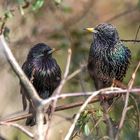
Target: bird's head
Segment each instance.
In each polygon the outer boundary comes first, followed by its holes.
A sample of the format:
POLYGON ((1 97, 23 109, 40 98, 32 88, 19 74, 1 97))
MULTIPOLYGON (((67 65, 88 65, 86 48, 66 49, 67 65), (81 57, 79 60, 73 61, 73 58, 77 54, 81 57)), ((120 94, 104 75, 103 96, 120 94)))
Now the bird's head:
POLYGON ((52 53, 58 50, 59 49, 51 48, 47 45, 43 43, 39 43, 37 44, 32 48, 31 49, 29 52, 28 57, 28 59, 36 58, 40 58, 44 57, 47 58, 52 57, 52 53))
POLYGON ((103 23, 98 25, 94 28, 86 28, 87 31, 95 33, 94 34, 94 39, 98 39, 100 41, 104 41, 115 44, 119 39, 118 33, 116 29, 113 25, 105 23, 103 23))

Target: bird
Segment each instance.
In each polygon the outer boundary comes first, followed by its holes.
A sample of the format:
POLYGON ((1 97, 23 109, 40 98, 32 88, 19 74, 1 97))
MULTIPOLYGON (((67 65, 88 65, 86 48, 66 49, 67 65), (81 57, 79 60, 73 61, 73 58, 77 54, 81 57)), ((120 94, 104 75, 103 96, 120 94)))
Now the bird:
MULTIPOLYGON (((58 87, 61 81, 61 70, 59 65, 58 65, 56 60, 52 57, 52 53, 58 50, 54 48, 52 50, 47 44, 43 43, 38 43, 31 48, 27 56, 27 58, 25 62, 23 63, 22 68, 22 69, 27 77, 33 85, 37 92, 40 97, 40 98, 45 99, 49 98, 57 87, 58 87)), ((32 126, 36 124, 35 113, 35 108, 32 101, 30 97, 22 85, 21 86, 21 91, 23 107, 23 111, 27 109, 27 102, 29 102, 29 113, 32 113, 33 116, 27 118, 26 123, 27 126, 32 126)))
MULTIPOLYGON (((130 63, 131 59, 131 52, 129 48, 124 45, 122 41, 121 41, 117 30, 115 26, 111 24, 107 23, 102 23, 93 28, 86 28, 86 30, 93 33, 93 40, 90 47, 88 61, 87 67, 90 77, 93 79, 96 90, 101 90, 99 89, 110 87, 113 85, 113 81, 115 80, 121 82, 122 82, 126 74, 126 72, 130 63)), ((102 101, 106 100, 109 103, 107 104, 112 104, 112 99, 106 99, 105 96, 102 95, 100 96, 102 101)))

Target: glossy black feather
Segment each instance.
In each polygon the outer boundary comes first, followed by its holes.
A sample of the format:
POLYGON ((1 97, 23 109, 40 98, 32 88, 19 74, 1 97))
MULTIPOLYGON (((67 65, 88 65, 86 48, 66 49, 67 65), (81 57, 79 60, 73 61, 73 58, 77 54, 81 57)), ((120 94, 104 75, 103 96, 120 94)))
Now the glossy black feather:
POLYGON ((131 53, 129 49, 120 41, 117 30, 116 29, 113 25, 104 23, 102 24, 100 24, 94 29, 98 32, 94 33, 93 41, 90 48, 88 63, 88 70, 91 77, 94 81, 95 85, 95 88, 98 90, 102 88, 109 87, 112 85, 113 78, 119 81, 122 81, 126 73, 128 66, 130 62, 131 57, 131 53))
MULTIPOLYGON (((27 59, 24 63, 22 67, 22 68, 26 75, 32 83, 37 91, 39 95, 42 99, 45 99, 51 96, 53 92, 58 86, 60 84, 61 78, 61 71, 59 66, 56 61, 52 56, 52 54, 48 54, 49 51, 51 51, 51 48, 45 44, 44 43, 40 43, 36 45, 29 51, 29 53, 27 59)), ((30 105, 29 106, 29 112, 35 114, 35 110, 33 106, 33 104, 29 96, 22 87, 21 89, 23 104, 23 109, 25 110, 27 107, 27 100, 25 99, 28 99, 30 105)), ((26 124, 27 125, 34 125, 35 123, 35 117, 31 117, 27 119, 26 124)))

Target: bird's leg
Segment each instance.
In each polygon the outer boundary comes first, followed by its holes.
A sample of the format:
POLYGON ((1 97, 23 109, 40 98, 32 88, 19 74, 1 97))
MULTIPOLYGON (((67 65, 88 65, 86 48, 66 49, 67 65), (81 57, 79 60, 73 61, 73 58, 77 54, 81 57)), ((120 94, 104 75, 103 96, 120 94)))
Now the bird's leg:
POLYGON ((53 106, 53 102, 51 102, 47 110, 48 117, 49 121, 52 117, 53 106))
POLYGON ((111 88, 114 87, 115 87, 115 78, 113 78, 111 88))
POLYGON ((26 125, 30 125, 31 126, 35 125, 36 121, 36 111, 35 106, 34 106, 32 101, 30 99, 29 108, 29 113, 32 113, 32 116, 28 118, 27 117, 26 124, 26 125))

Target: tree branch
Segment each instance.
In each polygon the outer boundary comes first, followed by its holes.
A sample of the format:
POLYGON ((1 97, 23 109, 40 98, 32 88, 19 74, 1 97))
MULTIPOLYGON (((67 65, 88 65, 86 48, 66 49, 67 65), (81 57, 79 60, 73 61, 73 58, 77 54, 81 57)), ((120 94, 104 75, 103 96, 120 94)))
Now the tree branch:
POLYGON ((128 90, 126 94, 125 104, 123 110, 121 119, 119 125, 118 130, 115 137, 115 140, 118 140, 119 136, 119 132, 120 132, 123 126, 127 111, 129 110, 127 109, 129 97, 130 90, 131 90, 134 83, 134 82, 136 75, 137 72, 140 66, 140 60, 139 62, 133 74, 132 73, 132 78, 131 78, 129 83, 128 86, 129 84, 128 90))
POLYGON ((18 129, 22 132, 28 136, 33 139, 34 137, 32 133, 27 130, 23 127, 15 123, 7 122, 0 122, 0 126, 1 125, 11 126, 18 129))
MULTIPOLYGON (((48 104, 52 101, 55 99, 53 98, 64 99, 68 97, 74 97, 85 96, 89 96, 93 94, 95 92, 87 92, 85 93, 87 94, 78 92, 76 93, 66 93, 62 94, 57 97, 50 97, 51 99, 47 101, 48 104)), ((70 104, 57 106, 55 109, 55 111, 60 111, 68 109, 70 109, 81 106, 85 101, 79 101, 81 102, 72 103, 70 104)), ((32 116, 32 114, 27 114, 29 113, 22 115, 21 115, 14 117, 6 119, 2 119, 1 122, 12 122, 21 120, 26 118, 32 116)), ((114 95, 117 94, 121 94, 119 93, 126 94, 128 90, 126 89, 120 89, 122 90, 111 91, 107 91, 102 94, 108 94, 108 96, 114 94, 114 95)), ((132 94, 136 95, 140 95, 140 88, 134 88, 129 91, 133 93, 132 94)), ((99 101, 98 97, 95 98, 91 100, 93 101, 89 102, 90 103, 94 103, 99 101)))
POLYGON ((13 70, 16 74, 20 80, 20 81, 28 93, 31 97, 35 105, 38 105, 41 101, 42 100, 38 95, 35 89, 26 76, 20 67, 13 55, 6 42, 3 35, 0 35, 0 47, 2 47, 4 53, 7 59, 13 70))

